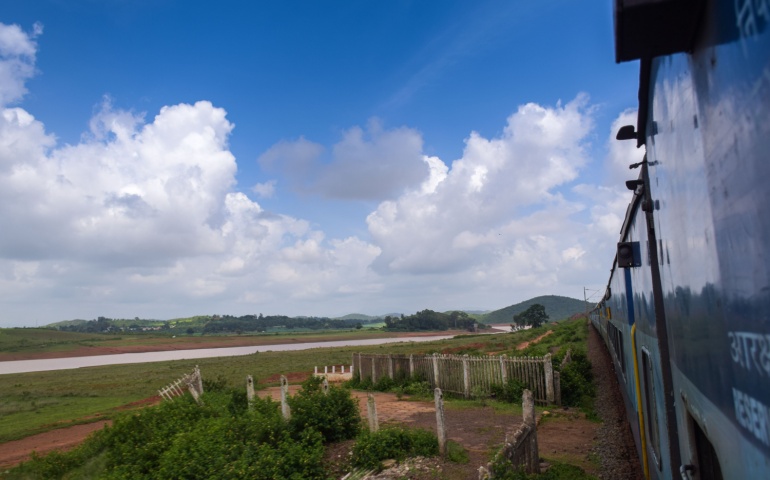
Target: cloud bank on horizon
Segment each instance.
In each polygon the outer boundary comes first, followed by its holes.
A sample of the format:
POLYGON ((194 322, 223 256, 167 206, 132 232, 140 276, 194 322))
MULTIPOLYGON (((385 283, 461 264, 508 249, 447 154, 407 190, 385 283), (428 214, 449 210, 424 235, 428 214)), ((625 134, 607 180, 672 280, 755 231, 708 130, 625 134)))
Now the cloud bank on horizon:
MULTIPOLYGON (((353 312, 373 314, 424 309, 499 308, 542 294, 580 295, 583 285, 603 285, 629 195, 621 181, 630 178, 627 166, 642 154, 628 143, 609 141, 610 132, 595 132, 594 106, 586 93, 556 105, 523 104, 510 114, 498 135, 490 138, 469 131, 461 158, 450 161, 426 154, 419 129, 408 126, 389 128, 376 119, 346 129, 334 145, 324 145, 309 139, 281 140, 257 156, 260 168, 275 178, 242 191, 237 188, 238 165, 228 143, 234 129, 225 109, 206 100, 165 106, 153 115, 117 109, 106 96, 77 144, 64 144, 22 105, 28 82, 36 73, 37 42, 44 38, 42 25, 27 33, 16 25, 0 24, 0 261, 0 326, 35 325, 70 318, 117 317, 170 318, 204 313, 235 314, 341 315, 353 312), (358 225, 361 235, 339 236, 302 218, 263 208, 258 201, 279 194, 296 194, 333 208, 347 201, 370 201, 374 207, 365 217, 345 219, 358 225), (604 135, 609 143, 605 159, 591 158, 589 146, 604 135), (587 166, 602 162, 606 176, 596 179, 587 166)), ((634 112, 624 111, 614 121, 613 128, 632 122, 634 112)))

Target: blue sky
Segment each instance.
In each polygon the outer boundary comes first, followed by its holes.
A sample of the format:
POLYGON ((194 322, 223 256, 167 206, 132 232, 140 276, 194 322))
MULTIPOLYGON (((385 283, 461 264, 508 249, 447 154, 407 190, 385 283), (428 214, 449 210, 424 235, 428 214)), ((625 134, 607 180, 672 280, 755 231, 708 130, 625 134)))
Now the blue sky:
POLYGON ((610 140, 611 126, 631 122, 636 104, 637 64, 614 64, 611 2, 605 1, 312 1, 252 2, 37 0, 5 4, 0 15, 0 225, 5 233, 0 241, 0 326, 41 324, 68 318, 122 317, 167 318, 207 313, 317 315, 501 308, 543 293, 582 297, 584 288, 599 289, 605 283, 628 194, 621 183, 639 152, 610 140))

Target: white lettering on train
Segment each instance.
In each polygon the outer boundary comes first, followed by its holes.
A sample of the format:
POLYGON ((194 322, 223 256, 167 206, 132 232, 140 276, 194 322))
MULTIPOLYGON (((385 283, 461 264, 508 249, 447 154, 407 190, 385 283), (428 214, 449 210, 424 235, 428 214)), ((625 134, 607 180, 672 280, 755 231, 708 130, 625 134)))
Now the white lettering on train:
POLYGON ((765 375, 770 376, 770 335, 748 332, 728 332, 728 337, 731 341, 730 346, 732 360, 742 367, 750 371, 756 369, 761 376, 765 375))
POLYGON ((736 419, 741 426, 749 431, 761 442, 766 446, 770 446, 770 427, 768 423, 770 420, 770 411, 766 405, 745 393, 733 388, 733 393, 736 419))

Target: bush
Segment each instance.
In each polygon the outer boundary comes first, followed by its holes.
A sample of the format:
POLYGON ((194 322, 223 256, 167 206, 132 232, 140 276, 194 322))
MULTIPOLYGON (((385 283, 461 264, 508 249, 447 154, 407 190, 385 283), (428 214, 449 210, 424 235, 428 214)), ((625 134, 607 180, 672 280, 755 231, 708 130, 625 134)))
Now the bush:
POLYGON ((492 396, 498 400, 510 403, 520 404, 522 401, 523 392, 525 388, 524 383, 516 379, 509 379, 505 385, 493 384, 490 389, 492 396))
POLYGON ((326 479, 323 463, 323 435, 312 427, 299 432, 292 430, 279 411, 279 404, 268 399, 255 399, 251 409, 242 408, 241 392, 224 391, 203 394, 203 406, 197 405, 188 395, 136 412, 127 413, 115 420, 114 425, 99 432, 75 450, 36 458, 9 473, 8 478, 38 479, 83 478, 118 479, 222 479, 245 478, 266 480, 295 478, 310 479, 326 479))
POLYGON ((527 474, 520 468, 515 468, 505 459, 498 457, 492 464, 491 473, 496 480, 590 480, 594 478, 579 467, 567 464, 557 462, 553 462, 551 466, 545 473, 539 474, 527 474))
POLYGON ((313 429, 321 433, 325 442, 334 442, 354 438, 360 430, 361 419, 357 403, 350 395, 348 390, 334 386, 330 386, 328 394, 324 394, 321 388, 322 379, 318 377, 311 377, 302 384, 302 388, 297 395, 289 398, 288 402, 291 409, 291 419, 289 423, 292 430, 296 435, 307 429, 313 429))
POLYGON ((593 397, 595 396, 595 389, 593 383, 593 376, 590 363, 585 352, 578 350, 572 353, 572 360, 561 369, 560 375, 560 379, 562 403, 569 406, 581 407, 587 410, 592 410, 593 397))
POLYGON ((382 460, 391 459, 402 460, 409 457, 422 456, 434 456, 438 454, 438 440, 432 432, 420 429, 409 430, 399 427, 389 427, 373 433, 367 431, 359 436, 353 450, 352 464, 356 467, 370 469, 382 469, 382 460))

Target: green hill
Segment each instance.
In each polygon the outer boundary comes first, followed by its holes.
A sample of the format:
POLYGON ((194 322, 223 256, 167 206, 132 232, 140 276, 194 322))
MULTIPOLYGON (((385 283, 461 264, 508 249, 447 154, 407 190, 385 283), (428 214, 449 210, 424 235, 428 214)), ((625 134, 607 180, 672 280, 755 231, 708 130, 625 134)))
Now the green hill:
POLYGON ((340 317, 335 317, 334 320, 357 320, 373 322, 381 321, 385 316, 374 316, 358 313, 353 313, 340 317))
POLYGON ((575 299, 567 297, 551 295, 534 297, 529 300, 494 311, 482 316, 481 320, 485 323, 511 323, 514 315, 522 312, 534 304, 540 304, 544 306, 550 321, 558 321, 568 318, 577 313, 585 312, 586 308, 585 302, 575 299))

